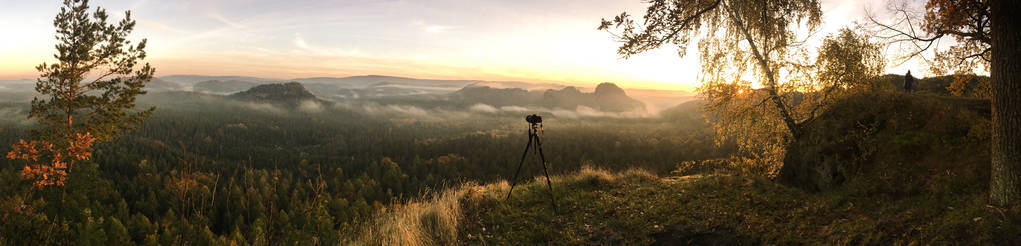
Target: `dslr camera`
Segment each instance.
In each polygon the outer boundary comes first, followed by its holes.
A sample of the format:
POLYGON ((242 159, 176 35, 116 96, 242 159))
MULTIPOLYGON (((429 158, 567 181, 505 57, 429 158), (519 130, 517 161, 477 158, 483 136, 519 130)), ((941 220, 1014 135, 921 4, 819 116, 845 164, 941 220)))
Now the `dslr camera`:
POLYGON ((531 124, 537 124, 542 123, 542 118, 539 116, 535 114, 531 114, 533 115, 528 115, 525 117, 526 121, 530 123, 531 124))

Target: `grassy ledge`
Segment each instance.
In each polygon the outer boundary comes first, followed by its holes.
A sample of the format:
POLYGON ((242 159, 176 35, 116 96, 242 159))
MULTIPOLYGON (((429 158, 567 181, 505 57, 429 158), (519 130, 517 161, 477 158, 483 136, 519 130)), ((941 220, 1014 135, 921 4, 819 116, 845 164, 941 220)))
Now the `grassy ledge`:
POLYGON ((462 244, 485 245, 529 244, 582 245, 602 244, 619 245, 649 244, 654 245, 701 244, 892 244, 902 245, 944 243, 1016 245, 1021 239, 1021 217, 1018 210, 986 207, 985 193, 956 193, 951 191, 898 198, 845 191, 814 194, 787 187, 762 177, 719 174, 659 178, 637 169, 614 174, 599 169, 585 168, 578 173, 556 177, 553 184, 560 211, 554 213, 549 205, 548 194, 543 182, 531 182, 522 185, 509 200, 504 200, 508 186, 506 182, 483 185, 466 185, 437 194, 432 198, 393 207, 372 222, 355 242, 359 244, 381 245, 439 245, 462 244))

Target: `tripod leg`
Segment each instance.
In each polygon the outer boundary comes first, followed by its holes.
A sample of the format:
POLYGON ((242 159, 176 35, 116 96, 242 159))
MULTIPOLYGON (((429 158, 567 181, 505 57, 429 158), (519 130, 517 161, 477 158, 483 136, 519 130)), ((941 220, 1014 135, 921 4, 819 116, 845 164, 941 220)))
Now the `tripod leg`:
POLYGON ((555 197, 552 188, 551 183, 551 179, 549 175, 547 162, 542 151, 541 140, 537 135, 534 140, 536 143, 539 155, 541 159, 544 170, 545 176, 546 176, 547 186, 549 190, 552 204, 555 213, 557 211, 557 207, 555 197))
POLYGON ((518 176, 521 170, 524 161, 527 156, 528 151, 532 144, 533 139, 534 135, 530 131, 529 133, 529 139, 518 166, 513 178, 511 181, 511 186, 506 199, 509 199, 515 186, 517 181, 518 181, 518 176))

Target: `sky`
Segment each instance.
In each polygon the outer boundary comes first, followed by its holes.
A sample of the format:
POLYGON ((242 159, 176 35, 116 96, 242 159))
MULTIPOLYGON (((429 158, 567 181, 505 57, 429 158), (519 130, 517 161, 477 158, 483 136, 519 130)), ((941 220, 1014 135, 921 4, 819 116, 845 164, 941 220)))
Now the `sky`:
MULTIPOLYGON (((373 74, 433 79, 473 79, 501 81, 550 82, 587 86, 602 82, 614 82, 628 88, 692 90, 697 84, 700 67, 695 47, 689 47, 688 57, 677 56, 677 47, 665 47, 626 59, 615 54, 618 44, 604 31, 595 30, 601 18, 610 18, 624 11, 637 15, 644 13, 645 3, 638 0, 445 0, 412 1, 391 0, 195 0, 91 0, 91 6, 102 6, 117 21, 127 9, 138 23, 130 39, 148 38, 148 60, 157 70, 157 76, 177 74, 238 75, 273 78, 336 77, 373 74)), ((20 79, 38 77, 34 67, 44 61, 51 62, 54 49, 52 20, 59 9, 61 1, 0 0, 0 52, 0 79, 20 79)), ((885 10, 886 0, 822 0, 824 20, 820 33, 829 33, 864 17, 866 8, 885 10)), ((888 72, 902 73, 914 63, 888 67, 888 72)))

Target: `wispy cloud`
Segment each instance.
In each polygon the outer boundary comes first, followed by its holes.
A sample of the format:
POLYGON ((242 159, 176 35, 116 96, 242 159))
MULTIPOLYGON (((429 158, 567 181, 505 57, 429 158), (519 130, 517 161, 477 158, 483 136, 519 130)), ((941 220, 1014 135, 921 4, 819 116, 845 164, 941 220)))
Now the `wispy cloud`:
POLYGON ((216 12, 210 12, 206 14, 207 17, 217 21, 227 26, 232 28, 241 29, 245 28, 245 26, 238 22, 233 21, 227 18, 221 14, 216 12))
POLYGON ((148 27, 150 27, 166 31, 171 32, 175 34, 188 34, 192 32, 181 29, 162 23, 148 20, 138 19, 137 22, 143 26, 148 27))
POLYGON ((412 25, 427 33, 438 33, 443 32, 452 28, 451 26, 429 24, 423 21, 416 21, 412 23, 412 25))
POLYGON ((300 34, 296 34, 292 41, 293 45, 297 48, 299 52, 311 55, 333 57, 342 57, 363 56, 359 49, 348 49, 333 47, 328 47, 316 45, 309 42, 302 36, 300 34))

